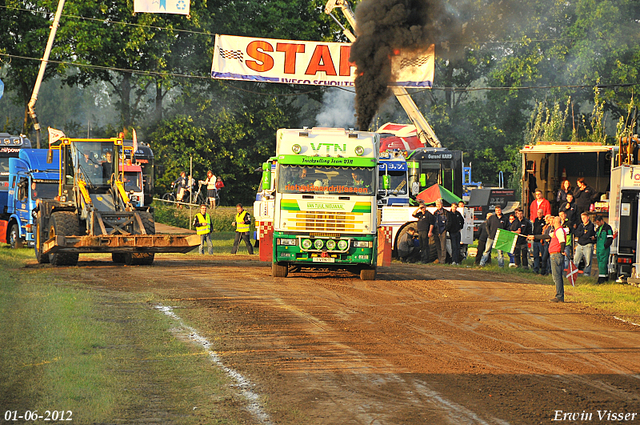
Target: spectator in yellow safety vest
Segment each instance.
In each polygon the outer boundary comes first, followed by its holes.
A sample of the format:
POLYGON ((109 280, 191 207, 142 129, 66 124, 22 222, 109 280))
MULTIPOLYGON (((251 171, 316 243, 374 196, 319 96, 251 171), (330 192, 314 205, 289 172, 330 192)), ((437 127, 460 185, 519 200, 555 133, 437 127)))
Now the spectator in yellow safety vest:
POLYGON ((248 252, 251 256, 253 253, 253 248, 251 244, 249 234, 250 230, 251 218, 250 214, 245 210, 241 204, 237 204, 236 208, 237 212, 235 220, 232 224, 236 227, 236 230, 234 242, 231 254, 236 254, 240 240, 243 239, 247 247, 248 252))
POLYGON ((208 251, 209 255, 213 255, 213 247, 210 235, 212 231, 212 224, 210 215, 207 212, 207 205, 203 203, 200 207, 200 212, 196 214, 193 223, 197 233, 201 238, 201 242, 199 248, 199 253, 204 255, 204 246, 206 242, 208 246, 208 251))

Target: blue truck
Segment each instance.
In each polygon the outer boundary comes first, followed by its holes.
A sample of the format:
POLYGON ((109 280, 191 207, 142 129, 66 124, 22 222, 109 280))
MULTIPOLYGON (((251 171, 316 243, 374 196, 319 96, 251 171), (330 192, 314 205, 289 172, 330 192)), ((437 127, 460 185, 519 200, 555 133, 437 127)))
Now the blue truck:
POLYGON ((8 158, 8 175, 7 196, 0 202, 0 242, 9 244, 13 248, 19 248, 26 245, 32 247, 34 243, 34 235, 33 231, 34 219, 33 212, 39 199, 54 199, 58 194, 59 170, 59 151, 53 151, 53 159, 52 163, 47 163, 47 149, 20 149, 17 158, 8 158))

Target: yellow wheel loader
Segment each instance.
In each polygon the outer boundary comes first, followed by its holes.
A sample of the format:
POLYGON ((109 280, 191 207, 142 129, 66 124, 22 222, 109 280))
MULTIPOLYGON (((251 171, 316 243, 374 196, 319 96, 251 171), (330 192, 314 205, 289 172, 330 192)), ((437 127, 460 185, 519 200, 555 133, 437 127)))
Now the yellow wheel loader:
POLYGON ((58 196, 54 199, 40 200, 33 212, 36 224, 35 235, 35 254, 39 263, 49 262, 55 266, 76 265, 80 253, 111 253, 114 262, 132 265, 149 265, 153 263, 155 253, 165 253, 188 252, 200 244, 200 238, 196 235, 155 235, 155 223, 150 207, 135 207, 124 187, 124 163, 128 155, 122 139, 81 139, 61 138, 49 148, 60 150, 58 196))

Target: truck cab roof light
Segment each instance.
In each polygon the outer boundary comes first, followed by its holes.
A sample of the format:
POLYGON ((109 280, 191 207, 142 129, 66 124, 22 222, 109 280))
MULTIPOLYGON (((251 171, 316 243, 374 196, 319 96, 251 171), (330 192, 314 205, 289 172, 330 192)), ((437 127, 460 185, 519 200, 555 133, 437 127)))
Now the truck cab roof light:
POLYGON ((301 131, 300 133, 299 131, 299 136, 302 137, 308 137, 309 134, 308 131, 301 131))

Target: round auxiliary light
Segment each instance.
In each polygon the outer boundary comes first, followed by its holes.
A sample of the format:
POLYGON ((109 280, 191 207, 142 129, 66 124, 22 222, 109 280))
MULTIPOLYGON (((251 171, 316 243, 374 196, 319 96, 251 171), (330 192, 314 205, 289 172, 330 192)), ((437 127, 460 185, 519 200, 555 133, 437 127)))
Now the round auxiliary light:
POLYGON ((348 245, 348 242, 345 240, 340 240, 337 245, 339 250, 343 251, 347 249, 348 245))
POLYGON ((362 146, 358 146, 355 148, 355 152, 357 156, 362 156, 364 153, 364 148, 362 146))
POLYGON ((302 248, 306 249, 310 249, 311 248, 313 244, 311 240, 309 239, 305 239, 303 240, 302 241, 302 248))
POLYGON ((300 145, 298 144, 294 144, 292 147, 292 151, 296 154, 300 154, 302 149, 300 145))
POLYGON ((336 242, 333 240, 328 240, 326 243, 326 245, 327 249, 332 250, 334 250, 336 246, 336 242))
POLYGON ((324 245, 324 241, 321 239, 316 239, 313 244, 316 249, 321 249, 324 245))

